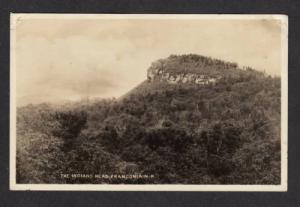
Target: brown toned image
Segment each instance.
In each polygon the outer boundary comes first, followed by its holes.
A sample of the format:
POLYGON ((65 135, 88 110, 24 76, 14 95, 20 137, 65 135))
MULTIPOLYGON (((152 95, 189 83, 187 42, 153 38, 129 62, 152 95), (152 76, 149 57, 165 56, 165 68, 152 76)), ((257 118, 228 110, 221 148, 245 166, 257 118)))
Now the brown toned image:
POLYGON ((282 15, 149 15, 77 14, 11 14, 10 151, 10 190, 56 190, 145 191, 287 191, 287 185, 287 17, 282 15))

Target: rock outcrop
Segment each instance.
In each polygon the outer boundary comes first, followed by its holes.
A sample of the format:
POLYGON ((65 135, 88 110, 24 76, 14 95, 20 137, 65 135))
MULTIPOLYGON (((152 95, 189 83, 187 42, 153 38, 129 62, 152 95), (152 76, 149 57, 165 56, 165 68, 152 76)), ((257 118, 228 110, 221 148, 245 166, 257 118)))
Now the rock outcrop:
POLYGON ((211 83, 216 83, 221 77, 218 70, 220 68, 220 64, 224 63, 224 67, 233 68, 237 66, 231 63, 225 63, 205 57, 196 55, 186 55, 178 56, 172 55, 165 59, 161 59, 153 62, 147 73, 147 78, 149 82, 156 80, 161 81, 165 81, 171 84, 182 83, 191 83, 196 84, 203 85, 211 83))
POLYGON ((150 82, 155 80, 164 81, 165 81, 171 84, 182 83, 192 83, 200 85, 203 85, 211 83, 213 84, 217 82, 221 77, 219 76, 214 76, 197 74, 189 73, 175 73, 177 74, 172 73, 172 74, 161 69, 157 69, 151 70, 149 69, 147 74, 147 78, 150 82))

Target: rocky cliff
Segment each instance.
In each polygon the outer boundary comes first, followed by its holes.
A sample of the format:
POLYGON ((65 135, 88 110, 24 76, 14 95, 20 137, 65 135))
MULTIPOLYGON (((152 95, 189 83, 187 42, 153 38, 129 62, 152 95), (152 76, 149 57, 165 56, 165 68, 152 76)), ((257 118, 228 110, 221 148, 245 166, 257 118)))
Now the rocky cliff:
POLYGON ((192 83, 196 84, 203 85, 211 83, 215 83, 222 77, 220 76, 213 76, 201 74, 189 73, 177 73, 173 74, 165 71, 161 69, 156 69, 152 70, 148 70, 147 74, 147 78, 150 82, 155 80, 164 81, 165 81, 171 84, 182 83, 192 83))
POLYGON ((187 55, 172 55, 165 59, 161 59, 156 61, 152 63, 151 67, 147 70, 147 78, 149 82, 155 81, 163 81, 167 82, 171 84, 180 83, 191 83, 201 85, 210 84, 210 83, 214 84, 225 75, 224 72, 226 69, 227 74, 234 70, 237 70, 238 68, 237 64, 220 60, 193 54, 187 55))

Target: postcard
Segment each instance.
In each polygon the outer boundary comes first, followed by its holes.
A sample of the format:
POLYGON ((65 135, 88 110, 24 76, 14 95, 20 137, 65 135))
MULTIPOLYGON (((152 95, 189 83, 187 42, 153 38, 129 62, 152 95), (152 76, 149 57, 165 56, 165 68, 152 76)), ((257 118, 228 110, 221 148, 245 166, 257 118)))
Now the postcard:
POLYGON ((288 17, 284 15, 237 15, 129 14, 28 14, 12 13, 11 17, 10 82, 10 190, 119 191, 287 191, 287 143, 288 45, 288 17))

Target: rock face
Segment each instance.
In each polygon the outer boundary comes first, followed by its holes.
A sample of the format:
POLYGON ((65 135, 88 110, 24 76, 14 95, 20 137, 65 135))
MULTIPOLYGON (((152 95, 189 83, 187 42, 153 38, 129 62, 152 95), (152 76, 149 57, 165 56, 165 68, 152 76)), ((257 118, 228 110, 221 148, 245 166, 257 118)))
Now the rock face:
POLYGON ((218 76, 215 76, 203 75, 188 73, 183 73, 171 74, 162 70, 148 70, 147 77, 148 81, 155 81, 153 80, 165 81, 171 84, 182 83, 192 83, 200 85, 205 85, 211 83, 215 83, 222 77, 218 76))
POLYGON ((156 80, 163 81, 165 81, 171 84, 184 83, 191 83, 200 85, 213 84, 214 84, 222 77, 218 75, 199 74, 184 72, 180 72, 172 73, 165 71, 162 66, 162 68, 158 68, 150 67, 148 70, 147 74, 147 78, 149 82, 156 80))

